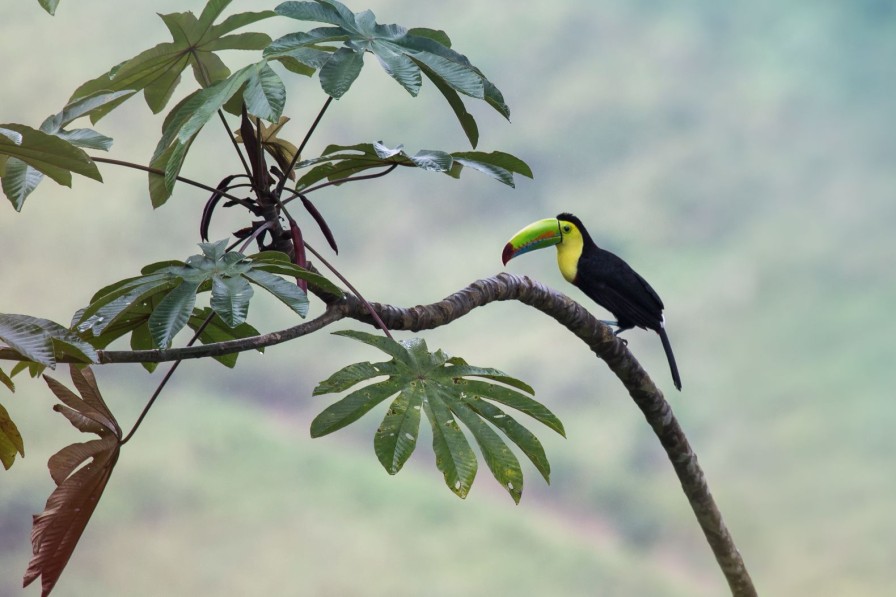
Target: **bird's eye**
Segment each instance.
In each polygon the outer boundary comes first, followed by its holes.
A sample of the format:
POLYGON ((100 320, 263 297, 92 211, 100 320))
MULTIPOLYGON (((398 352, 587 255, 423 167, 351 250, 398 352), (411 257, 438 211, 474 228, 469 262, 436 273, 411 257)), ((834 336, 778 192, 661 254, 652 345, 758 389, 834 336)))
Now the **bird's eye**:
POLYGON ((564 225, 563 227, 563 231, 567 233, 569 233, 571 230, 571 226, 569 225, 564 225))

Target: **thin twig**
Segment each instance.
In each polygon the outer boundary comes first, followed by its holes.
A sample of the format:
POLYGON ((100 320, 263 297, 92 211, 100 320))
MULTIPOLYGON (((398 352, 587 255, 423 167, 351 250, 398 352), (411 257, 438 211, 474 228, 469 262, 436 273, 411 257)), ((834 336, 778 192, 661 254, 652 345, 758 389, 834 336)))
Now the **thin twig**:
POLYGON ((290 202, 302 194, 307 194, 330 186, 339 185, 349 182, 353 182, 373 179, 385 176, 395 170, 400 165, 396 163, 389 166, 383 171, 373 174, 355 176, 319 184, 300 191, 289 191, 293 193, 293 196, 282 201, 283 204, 290 202))
POLYGON ((328 97, 306 134, 303 140, 298 148, 289 165, 284 173, 284 177, 280 180, 276 188, 275 196, 280 197, 285 186, 288 175, 294 168, 300 157, 300 156, 323 117, 325 113, 330 106, 333 100, 333 96, 328 97))
MULTIPOLYGON (((162 170, 130 162, 97 156, 89 156, 91 160, 101 163, 106 163, 125 167, 143 171, 161 176, 165 176, 165 172, 162 170)), ((182 176, 177 176, 176 180, 220 195, 240 203, 244 200, 215 188, 182 176)))
POLYGON ((235 136, 232 132, 227 122, 223 111, 219 108, 218 113, 220 119, 223 124, 229 138, 242 164, 247 175, 251 178, 251 172, 250 167, 243 154, 240 148, 235 136))
MULTIPOLYGON (((155 402, 183 360, 178 360, 173 363, 144 407, 131 430, 118 444, 122 445, 126 444, 132 437, 140 426, 155 402)), ((210 323, 216 313, 211 312, 198 328, 193 336, 187 344, 187 348, 191 346, 197 341, 201 334, 210 323)))
POLYGON ((387 326, 382 320, 376 310, 344 276, 333 266, 317 251, 305 241, 304 245, 321 263, 343 282, 350 291, 354 294, 364 307, 373 320, 375 324, 391 340, 392 336, 387 326))

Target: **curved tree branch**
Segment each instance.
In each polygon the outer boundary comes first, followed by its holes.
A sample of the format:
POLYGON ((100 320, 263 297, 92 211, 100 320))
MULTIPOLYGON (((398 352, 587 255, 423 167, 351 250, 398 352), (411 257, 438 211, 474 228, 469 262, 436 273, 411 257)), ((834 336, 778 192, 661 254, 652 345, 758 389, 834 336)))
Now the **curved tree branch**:
MULTIPOLYGON (((459 319, 474 309, 496 301, 516 300, 540 310, 566 327, 602 359, 623 383, 665 449, 690 504, 734 596, 752 597, 757 595, 747 570, 709 490, 704 474, 686 436, 661 392, 621 340, 616 337, 608 326, 599 321, 583 307, 568 297, 528 278, 504 273, 476 282, 436 303, 408 308, 372 303, 373 307, 387 327, 393 330, 417 331, 436 328, 459 319)), ((289 329, 250 338, 188 348, 136 351, 98 351, 101 363, 156 362, 221 355, 272 346, 316 331, 343 318, 349 318, 373 325, 373 319, 362 301, 352 294, 328 304, 324 313, 317 318, 289 329)), ((0 348, 0 358, 21 359, 17 352, 0 348)), ((63 357, 60 362, 71 361, 63 357)))
MULTIPOLYGON (((442 326, 463 316, 473 309, 495 301, 517 300, 538 309, 563 325, 584 342, 600 358, 604 360, 625 386, 662 444, 679 478, 681 485, 734 596, 739 597, 753 597, 757 594, 743 560, 725 524, 712 496, 703 472, 685 434, 661 392, 622 341, 614 335, 610 327, 599 321, 583 307, 568 297, 528 278, 503 273, 493 277, 478 281, 437 303, 405 309, 387 305, 372 304, 389 328, 417 331, 442 326)), ((346 302, 350 317, 364 321, 369 317, 349 297, 346 302)))

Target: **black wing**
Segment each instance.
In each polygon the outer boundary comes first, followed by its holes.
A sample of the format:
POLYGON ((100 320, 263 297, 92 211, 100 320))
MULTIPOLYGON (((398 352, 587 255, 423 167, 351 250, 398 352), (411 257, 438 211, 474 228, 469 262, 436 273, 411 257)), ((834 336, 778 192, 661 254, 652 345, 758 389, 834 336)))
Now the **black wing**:
POLYGON ((620 328, 639 327, 658 331, 662 323, 662 311, 664 306, 659 296, 653 288, 623 260, 614 254, 599 248, 590 252, 583 254, 578 265, 575 283, 587 296, 611 312, 617 320, 620 328))

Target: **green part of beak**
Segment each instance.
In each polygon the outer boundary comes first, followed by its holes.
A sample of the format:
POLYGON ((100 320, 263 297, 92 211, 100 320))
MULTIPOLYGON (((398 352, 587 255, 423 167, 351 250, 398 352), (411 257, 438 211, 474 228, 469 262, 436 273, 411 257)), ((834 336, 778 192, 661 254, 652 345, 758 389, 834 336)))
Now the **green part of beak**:
POLYGON ((527 252, 559 244, 562 239, 559 221, 555 218, 548 218, 532 223, 515 234, 505 246, 502 253, 502 260, 505 265, 510 259, 527 252))

